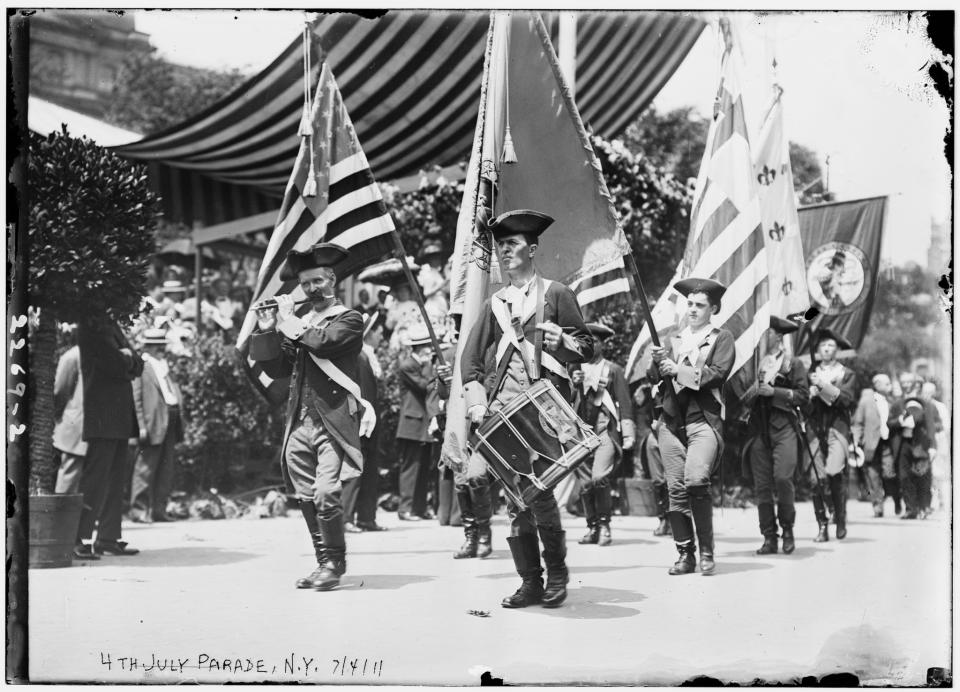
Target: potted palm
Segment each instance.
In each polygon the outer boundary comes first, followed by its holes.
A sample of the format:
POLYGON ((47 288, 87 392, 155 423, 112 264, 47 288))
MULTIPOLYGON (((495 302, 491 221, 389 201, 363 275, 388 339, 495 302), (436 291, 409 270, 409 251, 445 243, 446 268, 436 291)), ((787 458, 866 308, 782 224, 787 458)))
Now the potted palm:
POLYGON ((59 459, 52 445, 54 422, 53 386, 55 373, 58 326, 60 322, 83 322, 105 315, 126 324, 139 309, 149 258, 154 249, 154 231, 158 216, 158 200, 148 186, 145 169, 121 159, 87 139, 70 137, 65 128, 46 137, 31 133, 28 162, 29 217, 28 302, 35 319, 29 332, 29 420, 30 515, 29 566, 66 566, 70 564, 83 496, 53 494, 59 459))

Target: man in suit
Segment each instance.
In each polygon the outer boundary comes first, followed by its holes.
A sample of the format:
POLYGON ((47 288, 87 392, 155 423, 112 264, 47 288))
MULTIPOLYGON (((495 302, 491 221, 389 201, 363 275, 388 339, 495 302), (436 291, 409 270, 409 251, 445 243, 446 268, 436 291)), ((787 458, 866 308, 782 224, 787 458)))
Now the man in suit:
POLYGON ((76 325, 70 325, 63 330, 67 338, 72 338, 74 342, 63 354, 58 361, 54 385, 54 413, 55 425, 53 435, 53 446, 61 455, 61 461, 56 481, 55 492, 59 494, 75 494, 80 492, 80 483, 88 444, 83 441, 83 388, 80 361, 79 348, 76 342, 76 325))
POLYGON ((797 323, 772 315, 766 337, 766 354, 761 361, 758 371, 758 395, 752 404, 749 421, 750 437, 747 443, 747 455, 752 471, 757 499, 760 531, 764 538, 763 544, 756 552, 760 555, 776 553, 778 549, 777 520, 782 530, 783 552, 790 555, 795 549, 793 529, 796 514, 795 505, 794 475, 797 467, 799 446, 797 408, 805 406, 808 398, 807 383, 807 371, 802 362, 784 349, 783 336, 797 331, 797 323))
POLYGON ((150 328, 143 333, 142 340, 144 368, 141 376, 133 381, 134 402, 139 430, 139 452, 134 467, 130 500, 130 517, 134 522, 146 523, 171 521, 166 513, 166 505, 171 489, 174 470, 174 446, 184 438, 181 414, 182 396, 179 387, 170 374, 165 355, 167 344, 166 331, 161 328, 150 328))
POLYGON ((720 310, 725 286, 711 279, 689 278, 677 282, 673 287, 687 298, 687 326, 671 339, 670 348, 656 347, 652 349, 653 362, 648 372, 649 381, 660 383, 659 394, 662 410, 658 427, 658 438, 670 499, 670 523, 679 558, 669 571, 671 575, 689 574, 696 569, 694 527, 700 546, 700 572, 705 575, 713 574, 715 567, 710 479, 718 464, 722 450, 722 421, 723 411, 721 391, 734 363, 735 345, 733 335, 727 330, 714 327, 709 319, 720 310))
MULTIPOLYGON (((576 297, 567 286, 540 276, 533 263, 540 236, 554 221, 550 216, 532 210, 517 210, 503 213, 488 225, 510 283, 485 301, 468 337, 461 356, 461 372, 468 418, 475 424, 481 423, 541 377, 549 379, 561 394, 570 400, 572 392, 567 366, 593 357, 593 340, 585 325, 576 297), (489 356, 496 367, 487 368, 489 356)), ((569 576, 565 561, 566 548, 558 504, 552 491, 540 493, 527 509, 522 510, 510 503, 511 535, 507 540, 522 583, 516 592, 502 600, 502 607, 518 608, 541 603, 546 607, 558 607, 566 599, 569 576), (547 571, 546 586, 542 580, 538 534, 547 571)), ((475 453, 468 460, 464 478, 470 484, 486 476, 487 468, 481 456, 475 453)))
POLYGON ((889 419, 894 406, 893 387, 890 377, 884 373, 876 373, 872 379, 873 388, 865 388, 862 392, 852 420, 851 431, 853 442, 863 449, 869 498, 872 503, 875 517, 884 517, 884 498, 889 494, 895 498, 895 509, 899 515, 900 506, 899 483, 894 457, 897 435, 890 430, 889 419))
POLYGON ((905 509, 901 519, 925 519, 929 511, 932 498, 932 462, 937 449, 936 434, 942 427, 937 410, 932 403, 922 399, 922 380, 913 373, 906 372, 901 374, 899 379, 903 396, 893 408, 894 419, 890 421, 892 427, 898 433, 899 441, 895 456, 898 465, 905 509))
POLYGON ((812 483, 820 483, 821 492, 814 494, 813 502, 819 529, 815 542, 828 541, 828 520, 824 498, 828 491, 832 498, 836 523, 836 537, 841 540, 847 535, 846 520, 846 504, 847 496, 845 468, 848 451, 852 441, 851 416, 855 401, 856 374, 837 360, 838 349, 851 349, 849 343, 830 329, 819 328, 813 338, 813 349, 818 363, 809 372, 808 439, 815 466, 810 468, 812 483))
MULTIPOLYGON (((379 425, 375 425, 366 437, 361 437, 361 449, 364 461, 361 476, 343 483, 344 530, 348 533, 357 533, 365 531, 382 531, 387 529, 376 522, 376 514, 379 478, 378 474, 381 438, 379 425)), ((363 346, 357 363, 360 388, 363 398, 372 405, 378 422, 382 413, 379 396, 379 381, 383 374, 375 349, 382 339, 382 318, 378 312, 364 314, 363 346)))
POLYGON ((401 400, 396 436, 400 461, 399 482, 400 503, 398 511, 400 520, 417 521, 433 516, 428 514, 427 501, 428 477, 433 457, 434 440, 428 430, 430 419, 427 412, 427 399, 431 390, 438 385, 433 362, 433 354, 429 334, 424 326, 416 326, 409 329, 406 336, 406 344, 410 349, 410 353, 400 359, 398 366, 401 400))
POLYGON ((305 252, 289 251, 280 275, 283 281, 296 279, 313 308, 301 317, 296 314, 292 295, 277 295, 274 305, 259 305, 256 310, 258 325, 250 340, 250 357, 261 363, 265 372, 272 378, 291 377, 287 411, 287 422, 282 450, 282 470, 289 490, 296 495, 314 547, 317 563, 313 573, 296 581, 297 588, 314 588, 323 592, 337 587, 346 569, 346 546, 341 499, 342 482, 361 475, 363 460, 360 440, 367 427, 375 423, 371 405, 363 400, 357 376, 357 360, 361 350, 363 322, 361 314, 342 305, 336 297, 336 266, 347 258, 347 250, 333 243, 319 243, 305 252))
POLYGON ((606 546, 611 544, 610 520, 612 509, 611 477, 625 450, 633 448, 636 435, 633 419, 632 403, 623 368, 603 357, 602 341, 614 334, 614 330, 600 323, 588 323, 587 327, 594 339, 594 357, 572 372, 572 382, 576 389, 575 408, 580 418, 592 428, 600 438, 601 443, 588 460, 578 466, 575 472, 580 482, 580 495, 584 510, 588 530, 578 543, 606 546))
POLYGON ((140 552, 121 541, 121 524, 124 486, 127 473, 128 440, 138 435, 131 382, 143 372, 143 362, 131 346, 119 325, 106 315, 89 317, 78 326, 78 340, 83 388, 83 438, 87 445, 87 452, 80 484, 84 502, 79 524, 75 556, 88 560, 91 554, 132 555, 140 552), (96 545, 90 545, 95 527, 97 531, 96 545))

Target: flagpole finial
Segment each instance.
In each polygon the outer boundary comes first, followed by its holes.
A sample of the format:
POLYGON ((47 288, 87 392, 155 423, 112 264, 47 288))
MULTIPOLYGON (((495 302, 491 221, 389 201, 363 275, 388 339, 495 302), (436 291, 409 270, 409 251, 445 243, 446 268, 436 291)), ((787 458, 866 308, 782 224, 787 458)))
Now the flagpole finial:
POLYGON ((507 125, 505 132, 502 159, 502 164, 514 164, 518 162, 518 160, 513 142, 509 125, 507 125))

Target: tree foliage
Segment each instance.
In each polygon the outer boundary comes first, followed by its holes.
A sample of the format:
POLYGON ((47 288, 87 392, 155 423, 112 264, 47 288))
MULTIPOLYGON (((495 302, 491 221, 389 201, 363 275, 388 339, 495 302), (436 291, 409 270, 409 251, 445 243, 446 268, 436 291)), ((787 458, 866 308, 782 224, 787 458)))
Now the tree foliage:
POLYGON ((152 134, 182 122, 212 105, 232 91, 244 81, 244 76, 236 69, 225 72, 175 65, 152 53, 131 53, 123 59, 113 90, 111 101, 104 117, 107 121, 119 126, 146 134, 152 134))
POLYGON ((144 290, 144 276, 150 254, 154 251, 153 232, 159 216, 158 198, 149 188, 145 168, 122 159, 85 138, 71 138, 64 127, 63 131, 46 136, 31 134, 28 173, 30 208, 28 235, 30 246, 30 269, 28 277, 30 304, 57 320, 76 322, 91 316, 106 315, 122 323, 137 311, 144 290))

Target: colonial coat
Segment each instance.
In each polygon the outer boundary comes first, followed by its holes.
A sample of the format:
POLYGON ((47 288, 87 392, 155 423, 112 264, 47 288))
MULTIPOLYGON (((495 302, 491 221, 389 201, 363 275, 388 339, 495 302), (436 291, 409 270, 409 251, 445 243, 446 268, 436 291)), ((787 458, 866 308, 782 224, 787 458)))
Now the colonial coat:
POLYGON ((804 409, 809 399, 808 378, 807 369, 799 359, 785 354, 772 384, 775 393, 769 397, 758 396, 752 403, 749 421, 750 436, 755 438, 765 436, 769 444, 769 434, 771 430, 777 431, 796 425, 796 408, 804 409))
POLYGON ((360 401, 348 389, 354 389, 359 394, 357 364, 362 345, 363 320, 359 313, 336 303, 319 313, 312 312, 302 318, 292 316, 278 323, 275 329, 264 332, 256 331, 251 335, 249 353, 252 359, 260 362, 266 374, 273 378, 290 377, 290 392, 288 400, 281 466, 288 489, 292 489, 285 461, 286 443, 294 425, 300 421, 304 412, 318 416, 325 430, 344 452, 341 481, 359 476, 363 461, 359 437, 360 401), (327 364, 326 371, 319 363, 327 364))
POLYGON ((601 359, 596 365, 602 373, 598 388, 591 387, 586 381, 579 387, 574 400, 575 409, 582 420, 595 430, 602 411, 607 419, 606 429, 616 449, 617 460, 622 456, 623 440, 625 433, 629 436, 635 436, 633 417, 633 403, 626 380, 624 369, 619 365, 606 359, 601 359))
POLYGON ((583 362, 593 357, 593 338, 586 327, 575 295, 567 286, 535 275, 523 303, 519 317, 522 339, 512 325, 510 307, 507 301, 509 287, 501 288, 482 305, 479 317, 468 335, 461 358, 461 372, 467 406, 486 404, 495 397, 501 386, 513 355, 523 348, 530 362, 534 361, 538 321, 552 321, 564 330, 559 348, 553 351, 542 350, 540 373, 542 378, 549 379, 566 398, 571 399, 572 392, 566 365, 583 362), (542 308, 538 308, 539 298, 542 294, 542 308), (495 368, 487 368, 489 362, 495 363, 495 368))
POLYGON ((811 396, 808 408, 808 436, 826 439, 831 428, 841 434, 848 442, 852 440, 851 429, 851 415, 856 403, 856 376, 853 370, 838 363, 837 368, 840 375, 829 388, 823 389, 815 396, 811 396))

